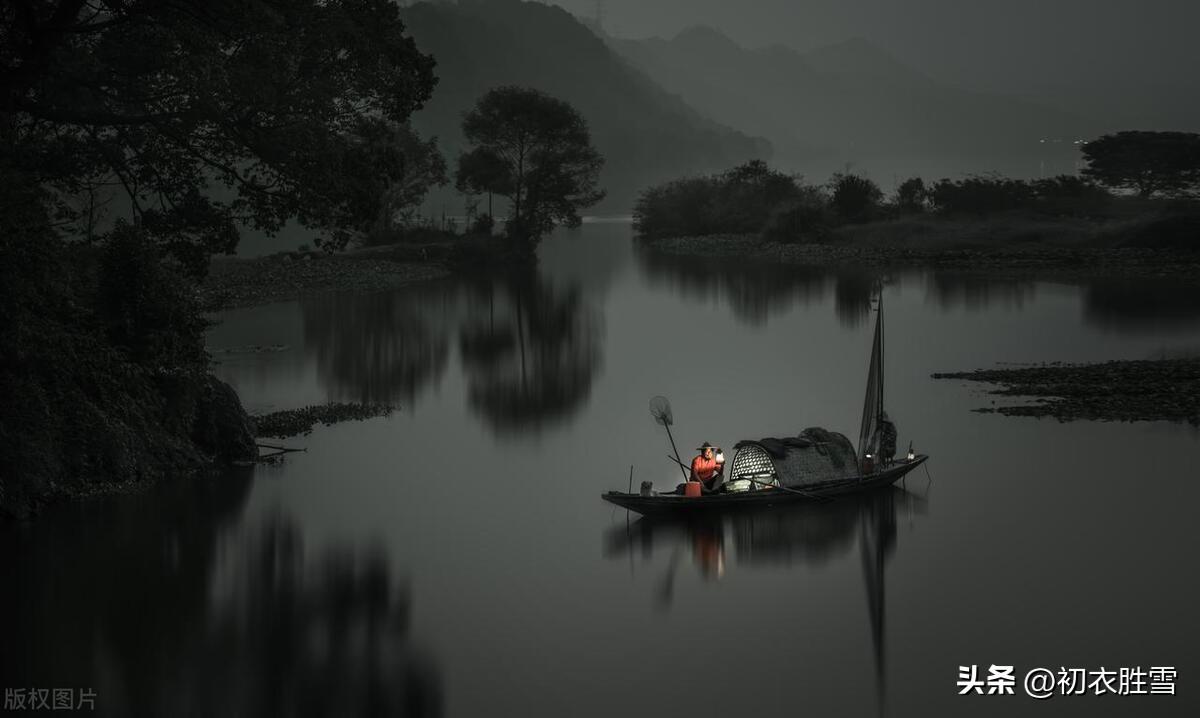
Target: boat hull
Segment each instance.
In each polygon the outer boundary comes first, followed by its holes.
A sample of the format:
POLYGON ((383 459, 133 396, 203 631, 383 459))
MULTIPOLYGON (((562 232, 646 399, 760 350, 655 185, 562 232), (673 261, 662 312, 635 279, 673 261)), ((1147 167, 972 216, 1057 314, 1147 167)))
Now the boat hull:
POLYGON ((733 510, 744 508, 829 500, 843 495, 863 492, 892 485, 928 459, 927 455, 919 455, 911 460, 902 460, 879 472, 859 477, 826 482, 806 487, 798 492, 779 489, 768 489, 738 493, 716 493, 693 497, 671 494, 644 496, 637 494, 613 491, 602 494, 601 498, 618 506, 646 515, 661 515, 665 514, 684 515, 697 512, 733 510))

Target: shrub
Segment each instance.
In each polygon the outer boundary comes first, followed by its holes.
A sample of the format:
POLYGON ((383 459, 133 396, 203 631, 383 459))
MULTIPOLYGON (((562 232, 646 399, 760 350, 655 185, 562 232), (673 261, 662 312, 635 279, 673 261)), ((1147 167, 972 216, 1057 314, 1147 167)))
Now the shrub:
POLYGON ((981 215, 1031 206, 1035 195, 1031 186, 1026 182, 993 176, 978 176, 956 181, 945 179, 939 180, 929 191, 930 201, 937 211, 948 214, 967 213, 981 215))
POLYGON ((634 226, 640 235, 647 238, 725 234, 756 234, 762 231, 779 208, 802 197, 803 191, 794 177, 770 169, 764 162, 756 160, 739 166, 718 175, 679 179, 645 189, 639 196, 634 208, 634 226))
POLYGON ((1111 204, 1113 197, 1108 191, 1090 180, 1072 175, 1060 175, 1055 177, 1037 180, 1031 183, 1033 193, 1036 198, 1039 211, 1057 215, 1081 216, 1094 214, 1103 211, 1111 204))
POLYGON ((785 243, 819 243, 827 239, 835 221, 826 198, 819 188, 805 187, 797 198, 784 202, 773 210, 762 232, 763 240, 785 243))
POLYGON ((842 219, 849 222, 862 222, 870 220, 877 214, 883 194, 878 185, 868 178, 852 174, 837 173, 830 179, 830 187, 832 194, 831 203, 834 211, 842 219))
POLYGON ((468 234, 489 237, 492 235, 495 224, 494 218, 489 214, 479 214, 474 220, 469 227, 468 234))
POLYGON ((98 276, 97 310, 111 345, 124 351, 138 364, 150 368, 181 370, 204 370, 207 365, 203 333, 206 326, 193 288, 180 267, 164 258, 157 244, 138 229, 121 220, 103 241, 98 276))

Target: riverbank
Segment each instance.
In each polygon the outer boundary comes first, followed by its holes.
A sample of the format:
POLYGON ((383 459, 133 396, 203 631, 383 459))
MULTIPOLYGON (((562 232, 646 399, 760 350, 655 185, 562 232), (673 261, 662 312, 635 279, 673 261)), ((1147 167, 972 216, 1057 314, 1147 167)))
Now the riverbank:
POLYGON ((1012 369, 982 370, 932 374, 934 379, 956 379, 997 385, 989 393, 1000 396, 1032 398, 1034 403, 974 409, 982 413, 997 413, 1009 416, 1053 417, 1061 421, 1084 420, 1117 421, 1163 421, 1186 422, 1200 427, 1200 357, 1156 360, 1117 361, 1094 364, 1060 364, 1012 369))
POLYGON ((348 421, 360 421, 389 415, 397 408, 391 404, 355 403, 331 403, 307 406, 296 409, 284 410, 250 417, 256 436, 271 438, 286 438, 309 434, 318 423, 327 426, 348 421))
POLYGON ((922 268, 1009 273, 1032 273, 1065 276, 1179 277, 1200 279, 1200 229, 1173 217, 1115 221, 1068 218, 1043 218, 1013 214, 1000 217, 960 219, 917 217, 838 227, 824 241, 789 243, 765 240, 759 235, 711 235, 637 240, 643 248, 657 253, 696 257, 749 259, 788 265, 839 268, 922 268))
POLYGON ((255 258, 220 258, 212 260, 209 275, 200 288, 201 300, 209 311, 274 302, 332 290, 375 291, 391 289, 417 282, 441 278, 450 274, 445 264, 448 249, 443 245, 392 245, 330 254, 322 251, 296 251, 255 258))

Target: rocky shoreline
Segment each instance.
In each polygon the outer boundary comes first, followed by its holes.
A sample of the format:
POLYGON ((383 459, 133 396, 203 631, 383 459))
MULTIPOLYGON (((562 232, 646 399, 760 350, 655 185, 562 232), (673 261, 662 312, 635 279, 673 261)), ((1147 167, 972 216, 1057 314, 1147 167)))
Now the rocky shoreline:
POLYGON ((982 413, 997 413, 1009 416, 1053 417, 1061 421, 1084 420, 1117 421, 1160 421, 1184 422, 1200 427, 1200 358, 1116 361, 1092 364, 1059 364, 1011 369, 996 369, 932 374, 933 379, 957 379, 998 385, 990 394, 1035 399, 1029 404, 974 409, 982 413))
POLYGON ((253 259, 222 258, 212 261, 209 275, 200 289, 201 300, 210 311, 268 303, 333 290, 373 291, 386 290, 446 276, 450 273, 439 260, 441 252, 422 247, 385 247, 332 254, 319 251, 303 251, 283 253, 253 259))
POLYGON ((713 235, 642 240, 640 244, 649 251, 665 254, 713 258, 734 258, 798 266, 866 269, 936 269, 993 273, 1052 274, 1056 276, 1171 277, 1200 279, 1200 253, 1169 249, 1106 247, 1021 246, 991 248, 971 247, 935 247, 925 248, 833 243, 787 244, 763 241, 755 235, 713 235))

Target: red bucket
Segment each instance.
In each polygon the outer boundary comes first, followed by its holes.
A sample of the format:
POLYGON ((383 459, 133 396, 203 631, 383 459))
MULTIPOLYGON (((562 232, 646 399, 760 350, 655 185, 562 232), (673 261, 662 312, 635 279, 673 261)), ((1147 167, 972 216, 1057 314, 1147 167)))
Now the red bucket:
POLYGON ((694 481, 688 481, 684 486, 684 497, 700 497, 702 494, 702 486, 700 482, 694 481))

